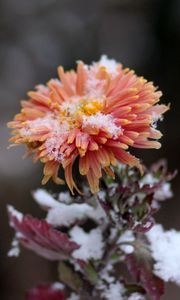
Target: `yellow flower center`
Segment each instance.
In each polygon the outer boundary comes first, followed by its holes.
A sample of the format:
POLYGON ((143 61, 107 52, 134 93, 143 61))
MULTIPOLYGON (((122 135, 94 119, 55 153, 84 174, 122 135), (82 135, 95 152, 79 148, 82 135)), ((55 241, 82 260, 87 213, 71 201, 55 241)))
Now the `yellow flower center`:
POLYGON ((80 107, 78 111, 76 112, 81 114, 90 115, 88 116, 95 114, 100 111, 101 111, 103 107, 103 102, 105 102, 101 100, 101 101, 97 99, 90 99, 90 101, 85 100, 87 99, 84 99, 80 100, 80 107))
POLYGON ((85 98, 82 98, 78 99, 71 99, 71 102, 66 102, 61 106, 60 115, 61 120, 67 121, 69 124, 70 125, 74 126, 76 123, 78 124, 79 117, 84 116, 82 115, 89 116, 94 115, 101 111, 102 111, 103 107, 104 107, 105 99, 103 98, 99 99, 85 98))

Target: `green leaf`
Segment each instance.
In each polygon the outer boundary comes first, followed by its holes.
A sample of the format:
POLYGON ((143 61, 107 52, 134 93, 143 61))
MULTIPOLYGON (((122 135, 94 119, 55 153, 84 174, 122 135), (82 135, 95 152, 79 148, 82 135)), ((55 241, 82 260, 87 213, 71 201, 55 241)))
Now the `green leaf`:
POLYGON ((60 281, 67 285, 69 287, 73 290, 77 292, 81 289, 82 285, 82 281, 78 273, 76 272, 69 266, 65 263, 64 262, 60 262, 58 266, 58 270, 59 276, 60 281))
POLYGON ((96 272, 92 265, 92 264, 89 263, 86 265, 84 270, 87 277, 87 278, 91 284, 97 284, 99 280, 98 274, 96 272))

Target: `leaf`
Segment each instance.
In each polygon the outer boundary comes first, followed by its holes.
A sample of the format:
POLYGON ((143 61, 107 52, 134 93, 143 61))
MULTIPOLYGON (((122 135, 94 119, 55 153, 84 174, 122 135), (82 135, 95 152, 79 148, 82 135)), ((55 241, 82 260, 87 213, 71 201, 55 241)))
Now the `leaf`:
POLYGON ((58 284, 54 284, 50 285, 46 284, 39 284, 26 294, 26 300, 65 300, 65 295, 64 291, 60 285, 58 288, 58 284))
POLYGON ((78 244, 70 240, 67 234, 61 232, 55 229, 49 224, 44 220, 39 220, 29 215, 18 217, 21 214, 11 207, 8 207, 9 218, 10 220, 10 224, 15 230, 17 234, 17 239, 24 247, 29 249, 33 251, 39 255, 51 260, 59 260, 66 259, 70 257, 72 252, 80 247, 78 244))
POLYGON ((82 281, 78 273, 77 272, 73 272, 75 271, 65 263, 64 262, 60 262, 58 266, 58 270, 59 276, 60 281, 67 285, 68 286, 73 290, 77 292, 81 289, 82 285, 82 281))
POLYGON ((135 284, 125 284, 126 292, 127 290, 126 294, 128 294, 128 296, 134 293, 138 293, 143 294, 145 293, 145 290, 142 288, 143 287, 135 284))
POLYGON ((99 280, 98 274, 97 273, 93 267, 91 263, 89 263, 85 266, 84 270, 87 278, 89 282, 93 284, 97 284, 99 280))
POLYGON ((152 266, 151 262, 147 256, 143 257, 142 252, 140 254, 136 252, 135 253, 128 255, 126 259, 127 265, 129 271, 136 283, 140 284, 145 290, 152 300, 159 300, 164 293, 164 284, 162 280, 160 278, 153 274, 152 270, 152 266))

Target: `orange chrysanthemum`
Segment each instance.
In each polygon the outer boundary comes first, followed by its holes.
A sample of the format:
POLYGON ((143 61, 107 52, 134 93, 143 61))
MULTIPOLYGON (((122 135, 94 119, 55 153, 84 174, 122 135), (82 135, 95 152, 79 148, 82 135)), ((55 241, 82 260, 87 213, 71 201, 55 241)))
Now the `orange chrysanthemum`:
POLYGON ((169 107, 162 105, 155 105, 159 100, 161 92, 156 90, 152 82, 148 82, 143 77, 139 77, 131 70, 122 68, 121 64, 116 63, 114 60, 109 60, 106 56, 102 56, 100 61, 89 66, 80 61, 77 66, 77 71, 72 71, 65 72, 61 66, 58 69, 59 79, 51 79, 46 86, 42 85, 37 86, 35 91, 28 92, 29 101, 22 101, 22 111, 7 125, 14 129, 11 141, 17 144, 26 144, 30 152, 34 152, 34 159, 42 161, 45 164, 44 169, 44 177, 42 183, 45 184, 51 177, 56 183, 60 184, 64 182, 58 176, 58 170, 61 165, 64 169, 66 182, 73 193, 73 188, 77 188, 72 176, 72 167, 75 160, 79 157, 79 171, 81 175, 86 175, 92 192, 97 192, 99 188, 99 180, 102 175, 102 170, 113 176, 111 165, 115 165, 117 160, 124 164, 141 168, 141 165, 138 159, 130 154, 127 150, 129 146, 137 148, 160 148, 160 143, 152 140, 161 138, 161 133, 155 129, 155 123, 169 107))

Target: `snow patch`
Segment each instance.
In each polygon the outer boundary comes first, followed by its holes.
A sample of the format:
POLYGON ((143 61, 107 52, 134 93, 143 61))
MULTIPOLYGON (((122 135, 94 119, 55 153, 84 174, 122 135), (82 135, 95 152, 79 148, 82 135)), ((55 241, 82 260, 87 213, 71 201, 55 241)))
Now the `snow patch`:
POLYGON ((152 252, 152 255, 155 261, 154 267, 154 271, 156 275, 157 275, 165 281, 171 281, 180 284, 180 232, 177 231, 173 229, 166 231, 164 231, 163 227, 160 225, 154 225, 154 226, 150 231, 146 233, 146 235, 150 243, 150 248, 152 252))
POLYGON ((11 245, 11 249, 9 250, 7 255, 9 256, 7 257, 18 257, 20 253, 19 240, 18 242, 17 236, 18 238, 18 234, 17 232, 13 240, 12 241, 11 245))
POLYGON ((78 220, 82 220, 86 218, 90 218, 94 220, 99 222, 102 219, 106 219, 106 215, 104 211, 101 207, 99 203, 94 203, 98 205, 95 207, 85 203, 69 203, 67 200, 71 199, 69 193, 65 192, 60 193, 59 196, 59 200, 60 200, 66 203, 63 203, 54 199, 53 196, 46 191, 42 189, 39 189, 33 193, 34 198, 37 203, 42 207, 48 210, 48 213, 46 219, 48 223, 54 226, 67 226, 71 225, 77 221, 78 220))
POLYGON ((155 112, 152 112, 152 121, 151 125, 155 130, 157 127, 157 122, 160 121, 158 120, 163 121, 163 116, 162 115, 155 112))
POLYGON ((129 296, 127 300, 145 300, 144 296, 140 295, 142 294, 136 293, 132 293, 134 294, 131 294, 130 298, 129 296))
POLYGON ((135 238, 132 231, 128 230, 124 232, 120 237, 118 241, 118 244, 121 244, 120 247, 122 251, 126 254, 129 254, 133 252, 134 251, 134 247, 131 245, 130 245, 135 239, 135 238), (125 243, 124 245, 122 244, 125 243), (129 242, 129 246, 128 244, 129 242))
POLYGON ((139 183, 140 187, 141 188, 146 185, 148 185, 152 186, 157 183, 159 182, 158 178, 154 177, 151 173, 146 174, 142 179, 141 179, 139 183))
POLYGON ((71 239, 75 242, 81 246, 81 247, 73 252, 73 257, 77 259, 81 259, 86 261, 90 259, 101 259, 103 254, 103 250, 104 246, 102 234, 102 233, 100 229, 101 228, 93 229, 88 233, 85 232, 81 227, 77 226, 75 226, 70 232, 71 239))
POLYGON ((171 188, 171 184, 167 182, 164 182, 160 188, 155 192, 154 197, 156 200, 163 201, 163 200, 171 198, 173 195, 171 188))
POLYGON ((80 299, 78 295, 74 293, 73 292, 67 300, 79 300, 80 299))
POLYGON ((10 216, 15 217, 17 218, 19 222, 21 222, 23 218, 23 214, 15 209, 13 206, 9 205, 7 206, 8 212, 10 215, 10 216))
POLYGON ((110 284, 108 289, 107 289, 101 293, 102 297, 103 297, 108 300, 124 300, 124 298, 123 294, 125 293, 125 289, 123 285, 119 282, 115 282, 117 283, 112 283, 110 284))
POLYGON ((64 285, 63 284, 59 282, 56 282, 52 284, 51 288, 54 290, 63 290, 64 289, 64 285))

